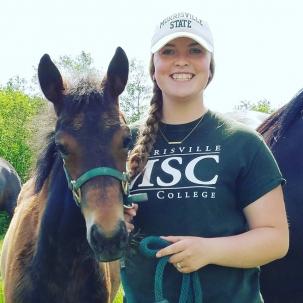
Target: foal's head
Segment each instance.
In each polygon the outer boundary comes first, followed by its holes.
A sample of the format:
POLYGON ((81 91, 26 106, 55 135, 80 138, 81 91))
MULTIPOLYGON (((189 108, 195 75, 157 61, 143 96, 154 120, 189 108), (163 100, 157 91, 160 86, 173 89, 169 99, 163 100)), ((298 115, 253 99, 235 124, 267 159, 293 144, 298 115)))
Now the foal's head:
MULTIPOLYGON (((77 186, 73 189, 74 199, 80 208, 85 219, 87 231, 87 239, 98 260, 103 261, 108 261, 120 258, 127 244, 128 237, 123 215, 123 193, 120 179, 106 172, 112 170, 120 176, 125 170, 130 134, 123 117, 119 110, 118 97, 124 89, 128 78, 128 60, 123 50, 119 47, 109 65, 106 77, 97 84, 87 80, 80 81, 76 87, 68 89, 64 86, 61 75, 59 71, 48 55, 44 55, 41 59, 38 70, 38 75, 41 88, 47 99, 53 103, 57 116, 57 120, 55 132, 55 141, 57 152, 63 161, 67 179, 77 181, 77 186)), ((70 187, 74 186, 72 181, 70 187)))

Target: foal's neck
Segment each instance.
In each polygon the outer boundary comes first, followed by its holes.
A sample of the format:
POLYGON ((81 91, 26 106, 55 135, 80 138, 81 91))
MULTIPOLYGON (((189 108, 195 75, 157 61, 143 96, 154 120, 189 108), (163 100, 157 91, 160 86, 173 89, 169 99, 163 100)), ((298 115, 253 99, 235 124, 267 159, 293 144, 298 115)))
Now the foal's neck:
POLYGON ((62 302, 67 303, 87 302, 91 303, 96 302, 107 302, 107 293, 106 288, 102 286, 103 280, 103 276, 88 244, 86 237, 86 229, 84 220, 80 210, 75 204, 66 183, 63 170, 54 174, 50 184, 48 198, 39 233, 36 253, 33 259, 31 270, 31 277, 33 288, 31 302, 62 302))

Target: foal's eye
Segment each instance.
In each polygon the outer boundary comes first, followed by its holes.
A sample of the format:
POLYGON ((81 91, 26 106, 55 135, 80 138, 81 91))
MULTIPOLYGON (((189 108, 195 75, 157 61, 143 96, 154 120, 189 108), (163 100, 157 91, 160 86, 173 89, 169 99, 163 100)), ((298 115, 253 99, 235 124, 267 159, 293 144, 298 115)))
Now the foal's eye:
POLYGON ((59 143, 60 144, 56 144, 57 149, 60 153, 62 156, 63 157, 69 156, 68 155, 69 153, 67 149, 64 145, 59 143))
POLYGON ((131 144, 132 140, 131 136, 127 136, 129 137, 125 137, 123 140, 123 148, 125 148, 129 149, 131 144))

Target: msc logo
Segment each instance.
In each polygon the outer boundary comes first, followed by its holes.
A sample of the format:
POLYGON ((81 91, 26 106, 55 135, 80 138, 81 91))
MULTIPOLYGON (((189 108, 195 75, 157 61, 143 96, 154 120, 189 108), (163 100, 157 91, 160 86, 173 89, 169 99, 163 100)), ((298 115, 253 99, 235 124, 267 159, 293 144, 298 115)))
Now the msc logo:
MULTIPOLYGON (((176 186, 180 182, 181 178, 185 176, 187 180, 196 185, 201 185, 208 186, 216 184, 219 175, 213 175, 210 179, 206 180, 202 180, 198 178, 195 174, 195 168, 199 162, 200 165, 203 161, 208 160, 206 161, 212 160, 215 164, 219 164, 219 155, 203 155, 193 159, 184 167, 181 168, 185 170, 184 171, 172 166, 172 161, 176 162, 180 165, 180 169, 182 164, 183 158, 179 156, 175 156, 167 158, 162 162, 160 166, 163 173, 168 174, 173 178, 170 182, 166 182, 158 175, 155 179, 151 180, 152 172, 156 163, 160 161, 160 159, 150 159, 147 164, 145 170, 143 171, 143 175, 141 183, 137 185, 138 189, 140 188, 153 187, 169 187, 176 186)), ((137 180, 139 178, 140 174, 132 181, 131 188, 137 180)))

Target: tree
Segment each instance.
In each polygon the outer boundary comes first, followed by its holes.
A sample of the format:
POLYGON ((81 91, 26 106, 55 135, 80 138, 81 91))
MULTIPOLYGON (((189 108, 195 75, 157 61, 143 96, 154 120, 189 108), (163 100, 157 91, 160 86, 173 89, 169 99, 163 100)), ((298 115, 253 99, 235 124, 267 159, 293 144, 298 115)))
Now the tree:
POLYGON ((25 91, 27 87, 27 81, 23 78, 17 75, 9 79, 4 89, 8 90, 21 91, 25 91))
POLYGON ((269 100, 263 99, 255 103, 246 100, 242 101, 240 101, 240 104, 235 106, 235 110, 251 110, 266 113, 270 114, 271 113, 275 111, 269 100))
MULTIPOLYGON (((72 79, 77 79, 83 76, 90 74, 98 76, 101 78, 101 71, 100 71, 94 67, 94 63, 90 53, 82 51, 80 54, 74 57, 67 55, 60 56, 58 60, 52 60, 55 64, 60 70, 65 78, 72 79)), ((38 71, 37 67, 34 67, 34 74, 31 80, 34 87, 33 90, 38 95, 42 96, 39 85, 38 80, 38 71)))
POLYGON ((66 55, 62 56, 59 57, 59 60, 54 60, 54 62, 57 66, 60 69, 66 74, 67 74, 71 77, 79 77, 79 75, 91 74, 95 74, 96 75, 100 74, 100 71, 96 69, 93 65, 93 60, 90 53, 89 53, 82 51, 79 55, 74 58, 70 56, 66 55))
POLYGON ((148 83, 148 80, 143 63, 134 58, 130 60, 129 79, 125 90, 123 94, 121 95, 120 100, 121 109, 125 114, 128 122, 132 123, 140 119, 147 108, 147 102, 150 98, 151 94, 151 87, 148 83))
POLYGON ((12 163, 20 176, 23 182, 27 180, 30 168, 33 160, 33 156, 30 147, 32 135, 32 129, 30 125, 33 118, 37 113, 41 107, 42 103, 42 99, 30 97, 19 90, 16 90, 12 89, 0 89, 0 156, 12 163))

